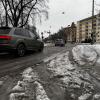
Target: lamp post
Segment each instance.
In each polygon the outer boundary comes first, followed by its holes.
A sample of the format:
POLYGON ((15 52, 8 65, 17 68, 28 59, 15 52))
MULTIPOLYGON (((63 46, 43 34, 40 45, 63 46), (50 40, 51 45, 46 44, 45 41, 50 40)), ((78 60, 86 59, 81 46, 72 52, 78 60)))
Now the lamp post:
POLYGON ((44 32, 41 32, 42 40, 42 42, 44 38, 43 33, 44 32))
POLYGON ((93 23, 94 25, 94 0, 92 2, 92 30, 91 37, 92 39, 91 44, 94 44, 95 40, 95 36, 94 27, 93 23))

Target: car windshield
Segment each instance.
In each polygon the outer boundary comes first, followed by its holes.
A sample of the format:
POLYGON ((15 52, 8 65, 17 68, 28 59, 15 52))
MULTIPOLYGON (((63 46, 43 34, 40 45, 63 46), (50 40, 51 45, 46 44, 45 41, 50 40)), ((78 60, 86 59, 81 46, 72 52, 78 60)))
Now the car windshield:
POLYGON ((0 34, 9 34, 9 33, 11 29, 0 29, 0 34))

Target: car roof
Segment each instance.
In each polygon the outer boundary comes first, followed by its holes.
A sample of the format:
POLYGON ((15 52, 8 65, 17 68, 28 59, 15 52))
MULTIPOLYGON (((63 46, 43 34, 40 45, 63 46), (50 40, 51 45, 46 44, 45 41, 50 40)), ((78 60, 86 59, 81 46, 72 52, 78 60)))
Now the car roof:
POLYGON ((11 29, 11 27, 0 27, 0 29, 11 29))
POLYGON ((0 28, 1 29, 5 29, 16 28, 24 29, 25 28, 17 27, 9 27, 3 26, 1 27, 0 28))

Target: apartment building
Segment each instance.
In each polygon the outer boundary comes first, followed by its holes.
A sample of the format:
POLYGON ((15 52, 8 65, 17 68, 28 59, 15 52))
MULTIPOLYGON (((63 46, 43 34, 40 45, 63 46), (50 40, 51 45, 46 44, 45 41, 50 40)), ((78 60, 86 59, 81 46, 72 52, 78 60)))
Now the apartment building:
POLYGON ((89 17, 85 19, 81 20, 77 22, 77 26, 76 39, 77 42, 83 42, 87 39, 91 39, 92 27, 92 19, 93 21, 93 28, 95 35, 96 33, 95 37, 96 35, 95 40, 96 42, 100 42, 100 14, 98 14, 93 17, 89 17))

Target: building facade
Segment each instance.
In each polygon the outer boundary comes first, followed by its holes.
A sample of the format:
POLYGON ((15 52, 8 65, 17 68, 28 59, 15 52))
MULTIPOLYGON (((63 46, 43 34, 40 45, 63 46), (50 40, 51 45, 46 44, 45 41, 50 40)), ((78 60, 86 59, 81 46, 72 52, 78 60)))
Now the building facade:
POLYGON ((91 33, 94 32, 95 34, 95 40, 96 42, 100 42, 100 14, 98 14, 93 17, 91 17, 81 20, 77 22, 77 26, 76 39, 77 42, 84 42, 86 40, 93 39, 91 37, 91 33))
POLYGON ((66 41, 69 42, 76 42, 76 24, 75 26, 74 22, 72 22, 71 26, 67 25, 69 26, 64 29, 65 31, 66 41))

